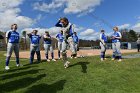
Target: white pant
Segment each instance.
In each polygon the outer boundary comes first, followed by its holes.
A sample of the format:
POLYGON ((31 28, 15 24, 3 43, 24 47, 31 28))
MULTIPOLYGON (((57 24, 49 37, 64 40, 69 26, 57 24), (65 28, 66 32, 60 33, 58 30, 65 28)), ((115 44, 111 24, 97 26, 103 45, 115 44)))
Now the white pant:
POLYGON ((61 51, 62 49, 62 42, 58 42, 58 50, 61 51))
POLYGON ((39 44, 30 44, 30 51, 40 51, 40 47, 39 44))
POLYGON ((117 43, 112 43, 113 54, 115 55, 118 54, 118 56, 121 56, 120 48, 121 44, 120 42, 115 42, 117 43))
POLYGON ((70 51, 74 54, 76 54, 75 48, 74 44, 73 39, 72 37, 69 37, 67 41, 63 41, 62 44, 62 52, 65 52, 67 49, 67 43, 70 47, 70 51))
POLYGON ((101 52, 106 52, 106 46, 104 45, 100 42, 101 52))
POLYGON ((44 44, 45 54, 48 54, 49 50, 52 54, 53 52, 53 48, 51 44, 44 44))
POLYGON ((8 43, 7 46, 7 57, 8 57, 12 55, 12 51, 14 50, 15 56, 18 57, 19 57, 19 44, 17 43, 8 43))

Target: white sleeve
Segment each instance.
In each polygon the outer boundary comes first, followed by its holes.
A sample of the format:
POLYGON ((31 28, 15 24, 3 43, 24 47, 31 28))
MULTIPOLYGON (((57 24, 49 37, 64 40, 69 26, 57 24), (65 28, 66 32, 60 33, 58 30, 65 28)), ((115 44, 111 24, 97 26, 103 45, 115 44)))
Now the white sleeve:
POLYGON ((6 34, 6 38, 8 38, 8 35, 10 31, 7 31, 6 34))
POLYGON ((72 31, 74 34, 74 28, 75 28, 73 24, 72 25, 72 31))
POLYGON ((119 32, 118 31, 119 37, 122 37, 121 33, 119 32))

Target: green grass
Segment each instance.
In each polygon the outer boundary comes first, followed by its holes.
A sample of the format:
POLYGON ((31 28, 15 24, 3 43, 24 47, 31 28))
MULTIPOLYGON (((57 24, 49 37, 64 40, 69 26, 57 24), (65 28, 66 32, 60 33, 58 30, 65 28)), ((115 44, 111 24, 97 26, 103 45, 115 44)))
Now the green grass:
POLYGON ((5 57, 3 56, 4 52, 1 52, 0 57, 0 93, 140 93, 140 58, 132 59, 124 59, 123 62, 111 61, 108 59, 104 62, 100 62, 99 60, 99 56, 90 57, 74 59, 72 61, 70 58, 71 64, 70 68, 64 69, 63 64, 61 61, 48 63, 46 62, 41 62, 43 63, 29 65, 28 63, 29 63, 28 59, 20 59, 21 63, 25 66, 21 67, 16 67, 14 61, 11 61, 9 67, 10 65, 10 70, 8 71, 4 71, 5 61, 5 57))

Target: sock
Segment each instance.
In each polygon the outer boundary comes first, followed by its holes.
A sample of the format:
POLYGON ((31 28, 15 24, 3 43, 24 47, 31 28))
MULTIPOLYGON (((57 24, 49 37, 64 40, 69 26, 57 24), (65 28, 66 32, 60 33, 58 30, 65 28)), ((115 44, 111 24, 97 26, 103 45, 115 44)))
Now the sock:
POLYGON ((114 51, 112 57, 115 58, 116 56, 115 57, 115 53, 114 51))
POLYGON ((51 56, 53 60, 54 58, 54 53, 51 53, 51 56))
POLYGON ((48 54, 46 54, 46 59, 48 59, 48 54))
POLYGON ((30 64, 32 64, 33 63, 35 51, 31 51, 30 56, 30 64))
POLYGON ((104 53, 102 51, 100 57, 103 58, 104 58, 104 53))
POLYGON ((122 59, 122 56, 119 56, 119 59, 122 59))
POLYGON ((6 66, 10 65, 9 64, 10 57, 9 55, 6 59, 6 66))
POLYGON ((60 51, 58 51, 58 56, 60 59, 60 51))
POLYGON ((37 60, 40 61, 41 61, 40 51, 36 51, 37 56, 37 60))
POLYGON ((105 52, 103 52, 103 58, 105 58, 105 52))
POLYGON ((16 64, 19 64, 19 57, 16 57, 16 64))

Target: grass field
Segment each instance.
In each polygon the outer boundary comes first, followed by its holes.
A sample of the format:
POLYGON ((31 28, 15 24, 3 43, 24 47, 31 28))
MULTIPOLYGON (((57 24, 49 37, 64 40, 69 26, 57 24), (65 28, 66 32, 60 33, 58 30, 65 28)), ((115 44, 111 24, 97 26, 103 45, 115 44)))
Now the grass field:
POLYGON ((90 57, 74 59, 70 59, 71 63, 70 67, 66 69, 63 66, 63 64, 60 59, 58 62, 52 62, 48 63, 44 61, 43 63, 29 65, 29 59, 21 59, 21 64, 25 65, 21 67, 17 67, 14 65, 16 65, 14 61, 11 61, 9 67, 10 65, 10 70, 8 71, 4 71, 5 61, 5 57, 3 56, 4 52, 0 52, 0 93, 140 93, 140 58, 132 59, 125 59, 121 62, 114 61, 110 61, 110 59, 108 59, 104 62, 100 62, 99 60, 99 56, 90 57))

